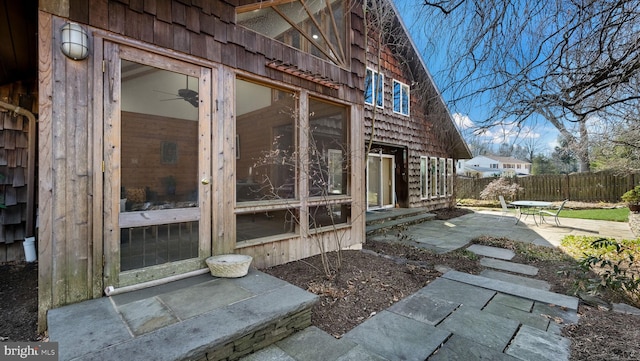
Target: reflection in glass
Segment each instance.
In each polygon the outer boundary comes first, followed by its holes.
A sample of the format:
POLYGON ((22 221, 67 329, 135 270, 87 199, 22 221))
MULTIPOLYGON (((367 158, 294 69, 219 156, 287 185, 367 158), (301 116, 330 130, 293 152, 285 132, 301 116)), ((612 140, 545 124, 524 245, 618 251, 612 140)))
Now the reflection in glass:
POLYGON ((198 128, 198 103, 192 100, 197 98, 198 80, 193 77, 123 60, 122 65, 121 157, 121 211, 157 210, 162 209, 192 207, 197 206, 198 128))
POLYGON ((236 223, 237 227, 236 234, 236 239, 238 242, 253 239, 284 234, 294 233, 296 229, 295 227, 298 218, 296 209, 282 210, 264 212, 260 212, 248 214, 241 214, 236 216, 236 223))
POLYGON ((295 121, 297 113, 295 100, 292 93, 237 79, 236 84, 236 112, 237 116, 236 127, 236 202, 279 200, 296 198, 296 179, 295 174, 296 166, 295 121))
POLYGON ((309 119, 309 188, 310 196, 326 196, 347 194, 348 159, 347 155, 349 154, 347 136, 348 136, 347 111, 345 107, 310 98, 309 103, 310 114, 309 119))
POLYGON ((344 8, 346 2, 335 0, 322 1, 308 0, 278 2, 254 4, 240 7, 237 16, 237 23, 259 33, 339 65, 346 65, 347 59, 346 50, 346 30, 344 8), (330 3, 330 8, 326 5, 330 3))
POLYGON ((309 208, 309 222, 310 228, 317 228, 347 223, 351 215, 351 210, 349 204, 339 204, 335 205, 319 206, 309 208))

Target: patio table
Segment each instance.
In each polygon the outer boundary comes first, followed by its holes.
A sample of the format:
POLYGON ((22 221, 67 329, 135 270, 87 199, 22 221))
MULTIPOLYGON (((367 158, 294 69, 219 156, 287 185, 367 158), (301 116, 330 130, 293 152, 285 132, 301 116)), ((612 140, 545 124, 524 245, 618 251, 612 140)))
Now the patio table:
POLYGON ((553 202, 524 200, 514 201, 509 203, 514 206, 518 209, 519 213, 518 218, 516 222, 517 225, 523 213, 525 214, 525 219, 529 215, 533 215, 533 218, 536 225, 538 225, 536 218, 535 220, 535 215, 540 209, 545 208, 549 208, 553 202))

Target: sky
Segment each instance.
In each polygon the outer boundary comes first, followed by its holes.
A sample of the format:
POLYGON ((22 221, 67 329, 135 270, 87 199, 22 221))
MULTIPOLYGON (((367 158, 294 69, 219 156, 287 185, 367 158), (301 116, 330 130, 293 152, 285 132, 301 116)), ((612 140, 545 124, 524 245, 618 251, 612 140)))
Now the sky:
MULTIPOLYGON (((464 109, 455 109, 447 98, 447 94, 443 93, 443 97, 451 112, 454 120, 468 143, 474 142, 470 138, 475 138, 483 143, 491 144, 493 149, 497 150, 502 143, 515 144, 525 143, 537 145, 536 154, 550 155, 558 144, 557 139, 559 134, 556 128, 543 121, 522 125, 519 129, 512 125, 503 125, 491 128, 481 133, 477 133, 477 125, 486 119, 488 112, 486 102, 491 100, 481 99, 472 100, 472 104, 464 109)), ((442 78, 444 64, 438 54, 426 54, 427 35, 425 35, 424 24, 416 21, 416 17, 419 13, 421 0, 393 0, 416 46, 421 53, 424 61, 438 88, 442 89, 444 82, 442 78)))

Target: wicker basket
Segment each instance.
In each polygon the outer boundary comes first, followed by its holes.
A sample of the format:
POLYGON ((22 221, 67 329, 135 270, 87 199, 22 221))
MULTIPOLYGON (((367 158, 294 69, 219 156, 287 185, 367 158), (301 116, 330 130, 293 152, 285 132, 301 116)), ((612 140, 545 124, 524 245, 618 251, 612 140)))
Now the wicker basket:
POLYGON ((231 254, 214 256, 206 258, 206 262, 211 272, 211 275, 215 277, 230 278, 236 278, 245 276, 248 272, 249 267, 252 261, 252 257, 247 255, 231 254))

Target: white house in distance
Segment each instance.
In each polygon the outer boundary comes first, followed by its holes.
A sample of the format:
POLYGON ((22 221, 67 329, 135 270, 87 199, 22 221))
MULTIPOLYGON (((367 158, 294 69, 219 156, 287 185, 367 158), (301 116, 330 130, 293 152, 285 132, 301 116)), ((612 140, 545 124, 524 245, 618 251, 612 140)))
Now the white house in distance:
POLYGON ((461 160, 457 161, 456 170, 458 175, 481 178, 499 176, 526 176, 531 174, 531 163, 511 157, 504 157, 488 155, 480 155, 468 160, 461 160))

